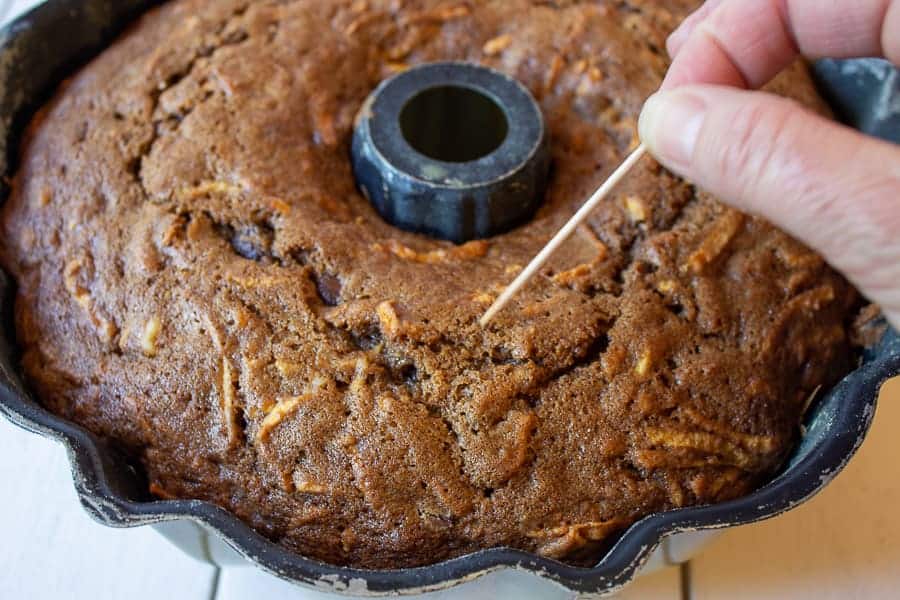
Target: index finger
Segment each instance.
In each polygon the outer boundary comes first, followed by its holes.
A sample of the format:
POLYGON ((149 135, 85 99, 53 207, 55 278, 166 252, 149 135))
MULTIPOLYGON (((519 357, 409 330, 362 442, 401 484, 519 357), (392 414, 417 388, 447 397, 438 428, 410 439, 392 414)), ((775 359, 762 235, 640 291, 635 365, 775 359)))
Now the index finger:
POLYGON ((882 56, 900 64, 900 0, 724 0, 701 21, 688 25, 690 32, 677 53, 663 85, 663 89, 691 83, 707 83, 756 88, 765 84, 800 55, 813 59, 823 57, 843 58, 866 56, 882 56))

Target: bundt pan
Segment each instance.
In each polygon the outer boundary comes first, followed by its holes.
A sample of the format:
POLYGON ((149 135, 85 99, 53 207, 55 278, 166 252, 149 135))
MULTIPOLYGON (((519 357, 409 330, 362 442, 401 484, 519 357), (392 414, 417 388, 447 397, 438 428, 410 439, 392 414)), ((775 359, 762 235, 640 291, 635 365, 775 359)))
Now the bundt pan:
MULTIPOLYGON (((298 556, 265 539, 222 508, 198 501, 158 501, 149 496, 141 471, 92 434, 45 411, 31 395, 19 375, 12 320, 12 283, 0 274, 0 412, 20 427, 64 443, 69 453, 75 485, 82 504, 97 521, 118 528, 153 524, 188 551, 212 560, 227 547, 262 568, 289 581, 327 591, 369 595, 403 594, 442 589, 508 568, 534 573, 577 592, 602 595, 627 584, 659 549, 664 540, 702 530, 723 528, 771 518, 800 504, 822 489, 846 464, 862 442, 873 416, 880 384, 900 372, 900 336, 890 330, 862 359, 860 368, 823 396, 810 411, 804 437, 780 475, 748 497, 714 506, 690 508, 649 516, 629 528, 593 568, 577 568, 520 551, 501 548, 479 552, 427 567, 384 571, 369 571, 335 567, 298 556)), ((4 178, 14 171, 19 135, 31 114, 65 76, 97 52, 133 18, 154 3, 147 0, 50 0, 0 31, 0 174, 4 178)), ((899 114, 890 110, 890 92, 885 86, 897 87, 897 79, 886 65, 870 61, 853 66, 837 63, 819 64, 818 70, 825 92, 846 121, 900 142, 899 114)), ((8 190, 2 189, 1 203, 8 190)))

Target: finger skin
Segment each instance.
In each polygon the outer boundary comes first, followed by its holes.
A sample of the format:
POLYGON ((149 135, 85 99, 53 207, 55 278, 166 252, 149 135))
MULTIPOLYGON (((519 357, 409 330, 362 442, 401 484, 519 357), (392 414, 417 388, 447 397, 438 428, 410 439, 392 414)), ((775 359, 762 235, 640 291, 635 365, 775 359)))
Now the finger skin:
POLYGON ((690 85, 661 93, 649 101, 640 122, 641 138, 662 163, 740 210, 762 216, 822 253, 831 265, 842 272, 872 300, 880 304, 894 326, 900 328, 900 147, 870 138, 811 113, 794 102, 762 93, 708 85, 690 85), (694 142, 668 146, 664 138, 688 135, 694 142), (692 121, 676 106, 688 107, 700 115, 692 121), (673 155, 673 147, 684 151, 681 156, 673 155), (693 127, 693 135, 683 129, 693 127))
POLYGON ((666 44, 668 53, 672 58, 676 57, 685 42, 698 24, 705 20, 713 11, 716 8, 726 0, 706 0, 703 5, 683 21, 681 24, 669 37, 666 44))
POLYGON ((667 89, 690 83, 710 83, 754 88, 762 86, 787 66, 799 55, 812 59, 824 57, 841 58, 867 56, 883 56, 900 65, 900 0, 724 0, 706 11, 705 17, 686 21, 683 28, 678 29, 674 46, 677 52, 663 86, 667 89))

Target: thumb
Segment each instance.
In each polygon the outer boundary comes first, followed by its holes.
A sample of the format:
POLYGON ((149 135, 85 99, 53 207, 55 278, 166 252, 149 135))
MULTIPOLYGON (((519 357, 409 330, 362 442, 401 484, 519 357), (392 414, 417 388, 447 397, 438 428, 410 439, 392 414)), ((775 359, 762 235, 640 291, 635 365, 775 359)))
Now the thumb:
POLYGON ((840 271, 871 300, 880 304, 893 327, 900 328, 900 147, 868 137, 816 115, 793 102, 764 93, 710 85, 690 85, 656 94, 646 102, 639 124, 641 138, 660 163, 740 210, 762 216, 822 254, 834 268, 840 271))

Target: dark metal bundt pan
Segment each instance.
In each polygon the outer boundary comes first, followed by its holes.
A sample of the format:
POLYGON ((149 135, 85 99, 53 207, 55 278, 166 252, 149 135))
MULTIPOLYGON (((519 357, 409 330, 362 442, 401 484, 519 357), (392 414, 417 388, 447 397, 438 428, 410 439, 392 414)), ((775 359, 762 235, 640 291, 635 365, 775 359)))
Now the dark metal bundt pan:
MULTIPOLYGON (((900 337, 890 331, 877 348, 867 354, 862 365, 819 401, 809 416, 806 435, 780 475, 748 497, 714 506, 691 508, 649 516, 629 528, 594 568, 576 568, 520 551, 502 548, 483 551, 427 567, 384 571, 369 571, 335 567, 293 554, 262 537, 225 510, 201 501, 157 501, 148 496, 141 474, 100 439, 80 427, 51 415, 34 400, 18 374, 18 359, 12 339, 12 285, 0 275, 0 411, 16 425, 65 444, 70 458, 75 485, 82 504, 97 521, 110 526, 129 527, 179 520, 192 521, 217 534, 235 550, 264 569, 288 580, 326 590, 368 594, 409 593, 445 588, 506 567, 531 571, 576 591, 604 594, 629 582, 664 537, 680 532, 727 527, 765 519, 789 510, 818 492, 843 468, 860 445, 870 425, 879 388, 885 380, 900 373, 900 337)), ((65 75, 98 51, 134 17, 154 3, 147 0, 51 0, 0 31, 0 175, 8 175, 23 126, 32 113, 65 75)))

